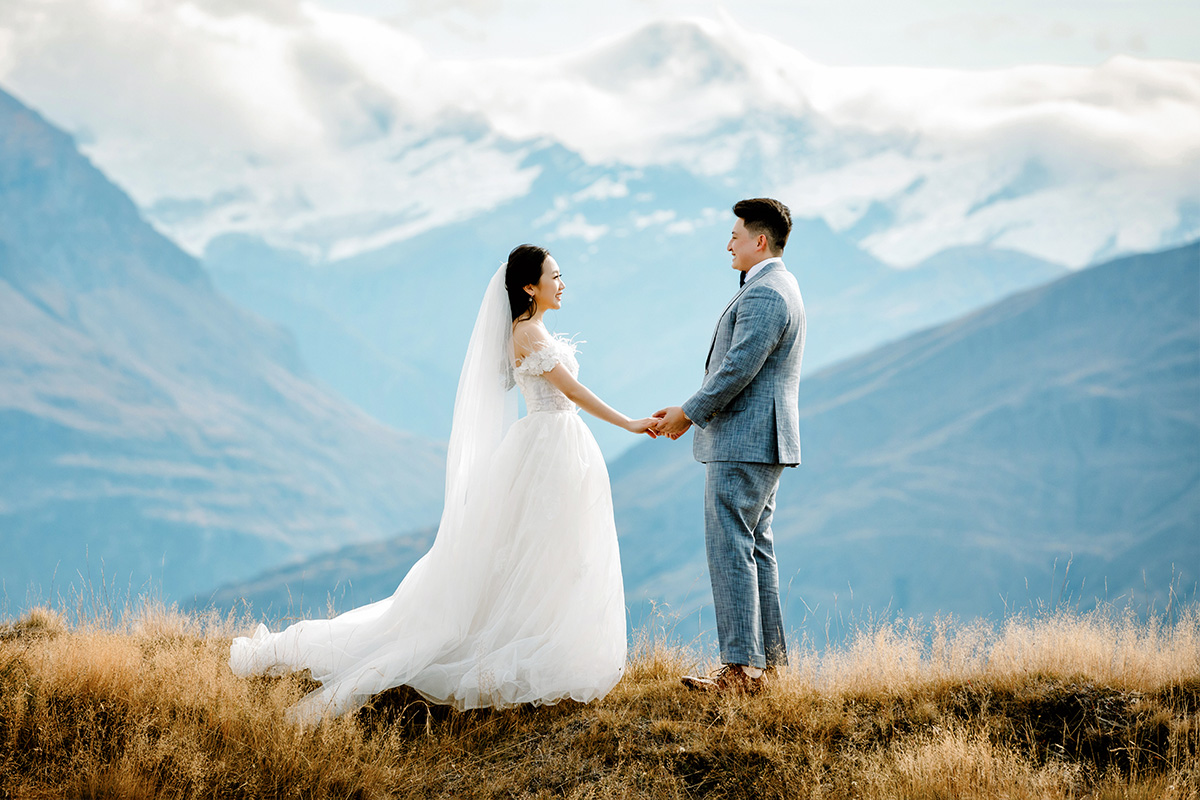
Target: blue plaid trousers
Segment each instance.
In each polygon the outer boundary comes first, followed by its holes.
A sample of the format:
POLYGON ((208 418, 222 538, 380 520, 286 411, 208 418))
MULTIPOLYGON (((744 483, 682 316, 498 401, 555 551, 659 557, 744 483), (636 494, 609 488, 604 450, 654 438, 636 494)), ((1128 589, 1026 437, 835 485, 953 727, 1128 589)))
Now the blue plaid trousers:
POLYGON ((726 461, 711 461, 706 464, 705 531, 706 548, 722 663, 763 667, 787 664, 779 590, 779 581, 771 527, 777 489, 784 466, 779 464, 726 461))

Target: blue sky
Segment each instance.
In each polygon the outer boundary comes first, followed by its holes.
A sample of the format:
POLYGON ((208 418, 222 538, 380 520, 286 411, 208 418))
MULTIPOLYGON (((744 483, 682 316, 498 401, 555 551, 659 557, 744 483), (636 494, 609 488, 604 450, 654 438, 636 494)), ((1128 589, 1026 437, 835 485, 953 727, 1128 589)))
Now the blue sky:
POLYGON ((316 0, 320 6, 393 19, 407 30, 421 32, 423 44, 433 52, 458 58, 543 55, 574 51, 598 38, 615 35, 655 18, 684 15, 717 18, 726 13, 746 28, 769 34, 818 62, 833 65, 902 65, 977 69, 1035 63, 1093 65, 1119 53, 1146 58, 1200 60, 1200 2, 1189 0, 911 0, 740 0, 731 4, 702 0, 606 0, 602 3, 576 3, 559 0, 316 0))

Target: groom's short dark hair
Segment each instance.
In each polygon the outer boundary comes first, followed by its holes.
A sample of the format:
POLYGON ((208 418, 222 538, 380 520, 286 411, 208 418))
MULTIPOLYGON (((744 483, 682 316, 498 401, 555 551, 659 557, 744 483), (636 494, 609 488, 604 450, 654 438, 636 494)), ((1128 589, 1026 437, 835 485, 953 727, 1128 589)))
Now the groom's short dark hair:
POLYGON ((775 253, 781 253, 786 245, 791 228, 791 218, 789 208, 779 201, 771 198, 753 198, 740 201, 733 206, 734 214, 742 220, 747 231, 754 235, 766 234, 771 250, 775 253))

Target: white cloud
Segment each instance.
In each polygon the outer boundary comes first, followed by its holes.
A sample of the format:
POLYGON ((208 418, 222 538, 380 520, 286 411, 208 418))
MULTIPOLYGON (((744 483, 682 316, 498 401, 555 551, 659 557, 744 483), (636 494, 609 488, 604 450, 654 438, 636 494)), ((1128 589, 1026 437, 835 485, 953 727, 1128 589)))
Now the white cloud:
POLYGON ((551 240, 567 238, 578 238, 590 243, 597 241, 609 231, 609 225, 595 225, 588 223, 583 214, 575 214, 569 219, 561 221, 552 234, 547 237, 551 240))
POLYGON ((821 214, 837 231, 851 228, 874 201, 884 202, 896 220, 888 229, 868 237, 863 243, 886 261, 906 266, 950 245, 988 240, 1073 265, 1087 264, 1116 230, 1119 246, 1158 246, 1157 236, 1170 227, 1178 203, 1200 196, 1194 176, 1200 173, 1200 64, 1142 61, 1120 56, 1097 68, 1027 67, 983 73, 924 70, 827 69, 813 87, 812 106, 840 128, 862 128, 909 143, 874 156, 801 173, 781 184, 780 193, 790 198, 799 214, 821 214), (974 209, 1033 158, 1046 167, 1048 185, 979 213, 974 209), (919 188, 905 192, 919 179, 919 188))
POLYGON ((328 11, 289 0, 261 0, 252 4, 220 0, 181 4, 146 0, 8 0, 0 9, 0 40, 13 42, 0 81, 70 131, 87 130, 85 151, 146 209, 165 199, 205 199, 244 186, 243 197, 194 219, 179 219, 166 226, 171 235, 195 253, 213 236, 232 229, 260 233, 272 241, 321 254, 345 253, 436 222, 449 197, 460 197, 458 213, 470 213, 526 191, 536 171, 520 168, 523 152, 496 148, 493 139, 457 136, 453 130, 435 142, 425 141, 454 94, 454 71, 440 69, 412 37, 378 20, 328 11), (352 232, 361 220, 406 216, 408 223, 364 237, 352 232), (351 232, 344 242, 339 225, 351 232))
POLYGON ((1149 57, 1200 59, 1200 47, 1194 34, 1200 25, 1200 5, 1179 0, 1143 0, 1139 2, 1096 2, 1092 0, 975 0, 966 4, 945 0, 842 0, 838 3, 786 2, 775 0, 607 0, 603 3, 567 3, 551 0, 317 0, 327 7, 394 18, 408 30, 418 32, 450 58, 486 59, 508 57, 539 57, 576 51, 601 37, 620 34, 659 17, 732 17, 745 26, 770 32, 773 37, 825 64, 852 65, 951 67, 975 69, 1005 67, 1023 63, 1068 63, 1093 65, 1102 60, 1091 44, 1096 31, 1108 30, 1115 43, 1128 46, 1127 52, 1139 53, 1129 38, 1141 35, 1149 57), (1063 36, 1062 29, 1071 28, 1075 35, 1063 36))
POLYGON ((16 35, 14 31, 2 28, 0 28, 0 76, 6 75, 14 69, 16 62, 16 35))
MULTIPOLYGON (((1115 57, 1096 68, 1035 66, 989 71, 823 67, 781 43, 728 21, 690 20, 606 40, 573 55, 462 61, 439 58, 440 48, 384 21, 290 0, 165 2, 159 0, 1 0, 0 5, 0 83, 71 131, 87 131, 84 150, 146 209, 165 199, 179 212, 160 224, 195 253, 221 231, 245 231, 325 257, 353 253, 412 235, 445 218, 488 208, 528 191, 537 171, 520 166, 528 148, 500 145, 499 139, 557 141, 592 162, 637 169, 650 164, 675 164, 700 174, 761 181, 802 215, 821 215, 837 230, 850 229, 874 202, 887 203, 896 223, 864 240, 880 257, 905 264, 962 237, 989 238, 1073 263, 1085 262, 1097 235, 1055 236, 1036 216, 1029 225, 1013 225, 1017 213, 1039 215, 1078 201, 1082 220, 1107 192, 1134 185, 1157 198, 1136 208, 1121 202, 1122 218, 1095 211, 1131 242, 1177 216, 1171 206, 1199 193, 1178 178, 1200 170, 1200 64, 1115 57), (1031 158, 1046 164, 1051 184, 974 212, 1031 158), (749 176, 747 164, 760 162, 762 173, 749 176)), ((538 224, 592 242, 607 231, 571 211, 571 203, 624 199, 630 192, 622 178, 604 178, 557 204, 538 224)), ((1058 27, 1056 36, 1085 37, 1085 26, 1058 27)), ((467 4, 454 13, 491 14, 490 7, 467 4)), ((681 231, 690 221, 664 217, 656 222, 681 231)))
POLYGON ((589 186, 573 195, 572 200, 577 201, 617 199, 627 197, 629 193, 628 186, 622 181, 617 181, 605 175, 589 186))
POLYGON ((674 220, 677 215, 674 210, 664 209, 655 211, 649 214, 637 216, 634 221, 635 227, 640 230, 654 226, 662 226, 674 220))

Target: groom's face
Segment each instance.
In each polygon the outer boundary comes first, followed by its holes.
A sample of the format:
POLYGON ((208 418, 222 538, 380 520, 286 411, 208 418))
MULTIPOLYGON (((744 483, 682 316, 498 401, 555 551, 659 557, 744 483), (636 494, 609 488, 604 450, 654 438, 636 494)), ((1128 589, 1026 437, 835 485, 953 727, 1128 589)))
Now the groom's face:
POLYGON ((765 235, 754 235, 747 230, 742 219, 738 218, 735 223, 727 249, 732 255, 732 268, 744 272, 748 270, 767 256, 762 245, 765 240, 765 235))

